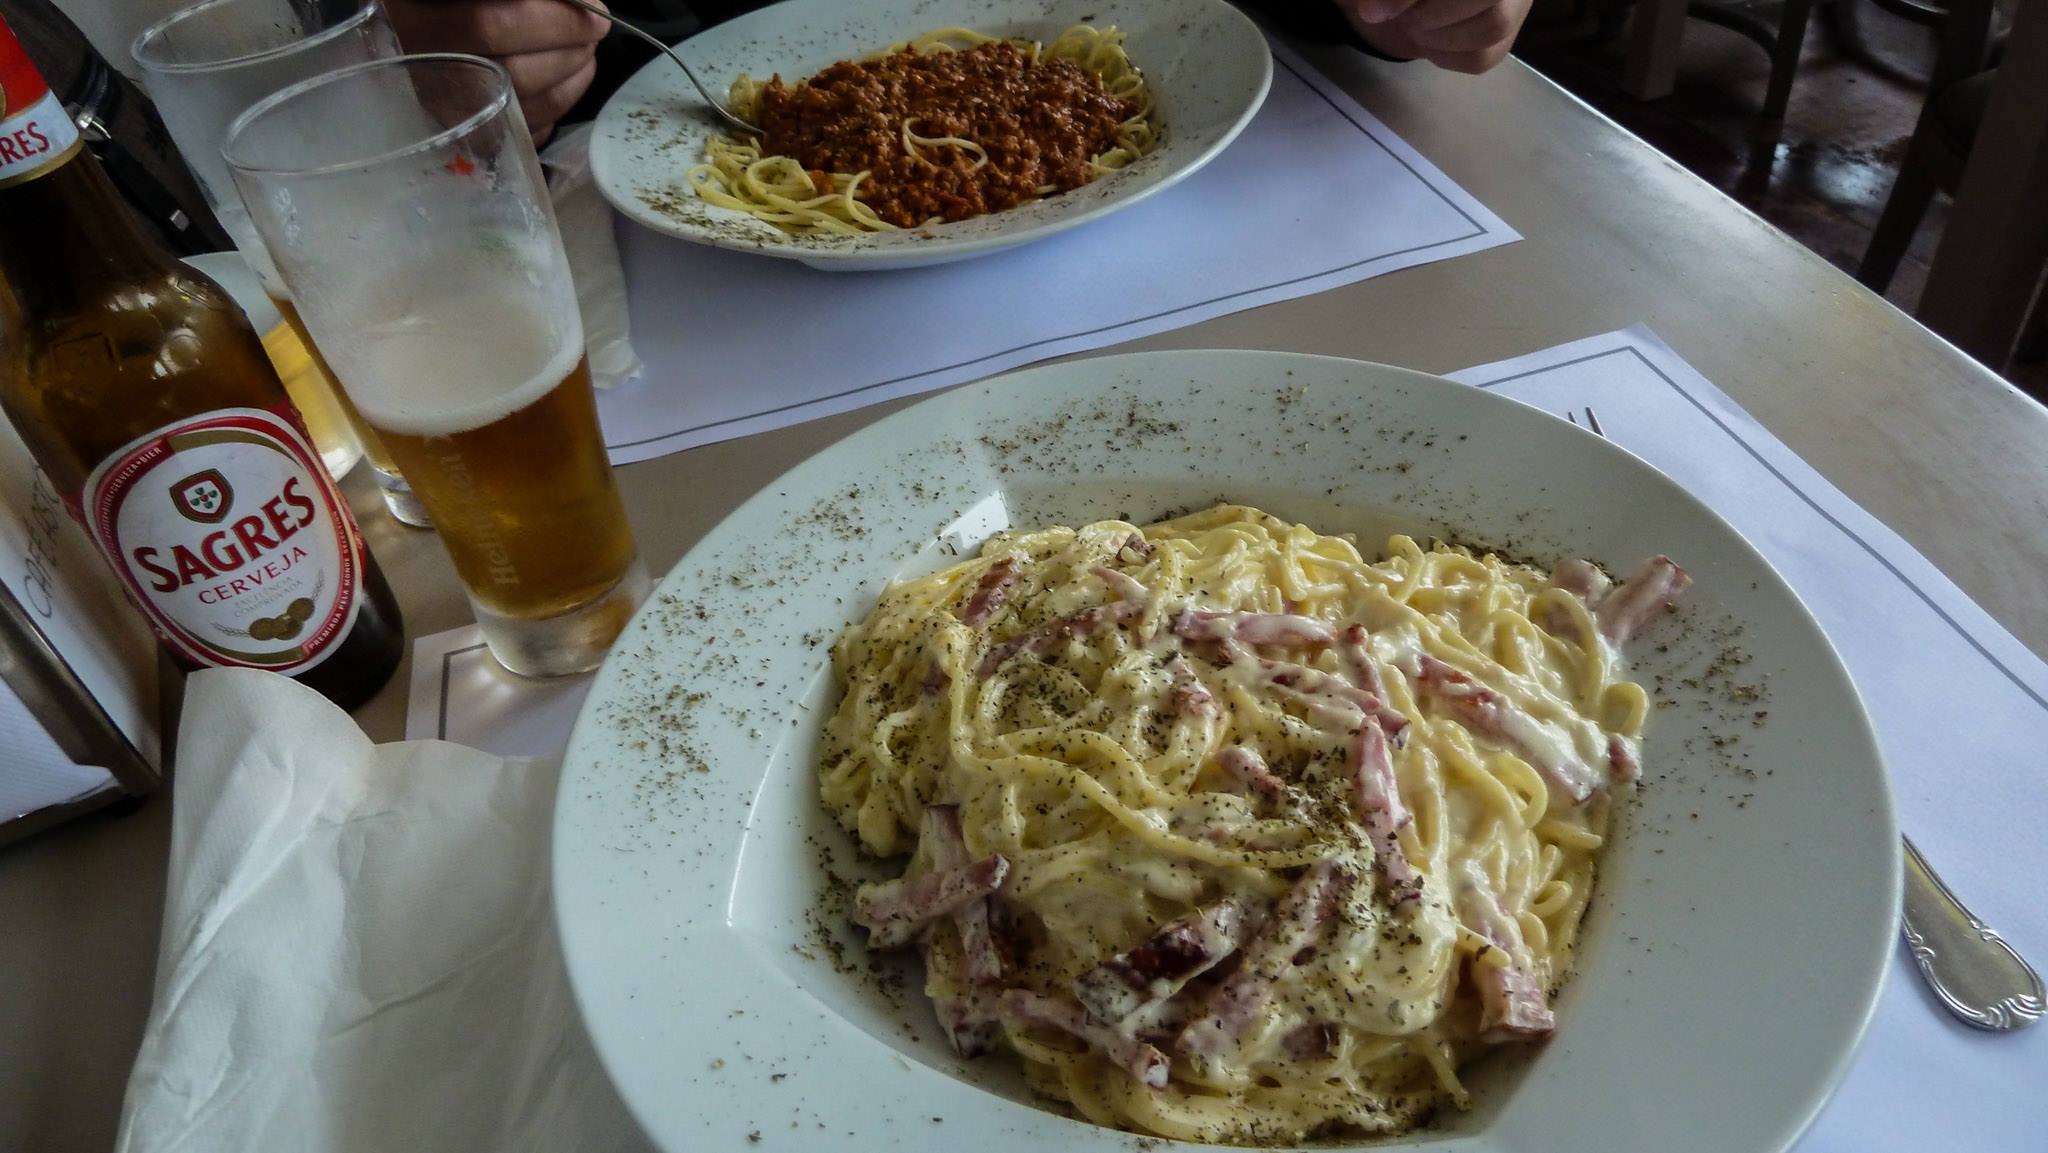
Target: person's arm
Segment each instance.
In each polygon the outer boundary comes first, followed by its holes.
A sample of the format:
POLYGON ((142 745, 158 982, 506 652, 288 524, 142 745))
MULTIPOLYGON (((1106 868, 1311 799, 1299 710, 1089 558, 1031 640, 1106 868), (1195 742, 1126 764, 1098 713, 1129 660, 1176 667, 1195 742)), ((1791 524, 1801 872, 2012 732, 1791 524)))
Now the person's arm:
POLYGON ((386 8, 403 48, 410 53, 446 51, 474 53, 494 59, 508 70, 529 130, 539 144, 590 85, 596 71, 595 46, 611 29, 604 19, 556 0, 386 0, 386 8))
POLYGON ((1314 40, 1345 41, 1383 59, 1402 61, 1420 58, 1450 70, 1473 73, 1484 72, 1505 58, 1528 13, 1532 0, 1238 0, 1243 5, 1259 12, 1281 32, 1314 40))
POLYGON ((1367 44, 1393 56, 1422 58, 1451 71, 1478 73, 1491 69, 1507 56, 1531 6, 1533 0, 1335 0, 1346 19, 1367 44))

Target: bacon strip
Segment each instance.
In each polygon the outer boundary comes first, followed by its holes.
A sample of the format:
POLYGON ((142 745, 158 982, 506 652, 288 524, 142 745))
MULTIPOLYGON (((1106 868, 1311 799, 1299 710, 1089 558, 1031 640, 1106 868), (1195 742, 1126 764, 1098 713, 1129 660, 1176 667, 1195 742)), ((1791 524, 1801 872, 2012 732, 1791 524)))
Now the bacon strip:
POLYGON ((1378 723, 1368 716, 1360 725, 1349 754, 1354 796, 1360 820, 1375 851, 1384 894, 1395 907, 1421 896, 1423 878, 1406 858, 1398 839, 1398 830, 1413 820, 1402 801, 1386 738, 1378 723))
POLYGON ((961 618, 963 624, 970 628, 980 628, 1004 602, 1008 591, 1018 579, 1017 566, 1014 558, 1003 557, 982 574, 975 593, 970 599, 961 618))
POLYGON ((1356 875, 1334 861, 1324 861, 1310 867, 1278 904, 1254 937, 1243 948, 1241 965, 1210 993, 1200 1011, 1180 1033, 1177 1044, 1182 1053, 1200 1056, 1215 1056, 1233 1047, 1269 999, 1277 982, 1295 967, 1295 958, 1322 935, 1337 907, 1356 880, 1356 875))
POLYGON ((1002 1023, 995 993, 976 987, 962 997, 934 997, 934 1010, 953 1050, 962 1058, 975 1058, 993 1051, 1002 1036, 1002 1023))
POLYGON ((1092 635, 1120 621, 1141 614, 1150 593, 1144 586, 1126 574, 1098 565, 1092 572, 1120 594, 1121 599, 1074 613, 998 643, 986 651, 975 670, 977 676, 986 677, 1021 651, 1040 656, 1053 654, 1072 637, 1092 635))
POLYGON ((1183 716, 1201 718, 1215 715, 1217 711, 1213 697, 1183 656, 1176 654, 1167 663, 1165 668, 1172 681, 1171 703, 1176 713, 1183 716))
POLYGON ((1242 906, 1227 900, 1196 911, 1172 923, 1135 948, 1107 959, 1074 979, 1071 986, 1079 1002, 1098 1020, 1116 1026, 1174 996, 1185 984, 1235 952, 1245 923, 1242 906))
POLYGON ((995 891, 1008 873, 1009 861, 999 853, 955 868, 938 869, 914 878, 899 878, 877 884, 862 885, 858 892, 855 923, 870 930, 870 948, 888 948, 909 944, 931 922, 995 891))
POLYGON ((1150 1044, 1090 1018, 1079 1004, 1022 989, 1004 991, 1000 1000, 1000 1010, 1005 1020, 1019 1027, 1048 1027, 1068 1033, 1098 1050, 1142 1084, 1154 1089, 1165 1088, 1170 1073, 1168 1060, 1162 1052, 1150 1044))
POLYGON ((1287 787, 1284 781, 1274 774, 1262 756, 1254 750, 1241 745, 1230 745, 1218 752, 1217 764, 1244 789, 1274 799, 1284 798, 1287 787))
POLYGON ((1555 1019, 1544 992, 1531 969, 1518 923, 1507 913, 1479 865, 1469 859, 1463 862, 1455 902, 1461 922, 1502 952, 1508 961, 1503 965, 1472 964, 1481 995, 1482 1009, 1480 1032, 1482 1039, 1496 1041, 1544 1037, 1554 1029, 1555 1019))
POLYGON ((1601 601, 1595 610, 1602 636, 1610 643, 1618 646, 1625 643, 1660 611, 1674 604, 1676 600, 1692 583, 1690 575, 1667 557, 1660 554, 1645 560, 1628 579, 1601 601))
POLYGON ((1375 713, 1381 703, 1369 693, 1346 680, 1307 666, 1291 662, 1259 659, 1257 663, 1260 679, 1270 685, 1292 690, 1309 699, 1310 704, 1334 708, 1342 722, 1348 726, 1355 715, 1375 713))
POLYGON ((1394 748, 1402 748, 1405 743, 1408 719, 1392 707, 1384 681, 1366 643, 1367 631, 1363 625, 1354 623, 1348 626, 1340 635, 1338 647, 1346 669, 1355 685, 1373 698, 1376 707, 1368 710, 1378 721, 1388 740, 1394 748))
MULTIPOLYGON (((969 979, 982 982, 998 980, 1002 973, 1002 959, 991 929, 988 897, 984 896, 968 901, 950 914, 961 938, 969 979)), ((958 804, 929 806, 925 814, 925 832, 932 838, 934 863, 941 869, 963 868, 972 863, 963 836, 958 804)))
POLYGON ((1451 709, 1467 727, 1510 744, 1552 785, 1576 803, 1583 803, 1604 783, 1600 771, 1574 755, 1541 726, 1540 722, 1461 670, 1425 653, 1418 658, 1419 684, 1425 692, 1451 709))
POLYGON ((1336 642, 1336 634, 1328 625, 1318 619, 1292 614, 1236 612, 1202 612, 1188 609, 1176 614, 1172 622, 1173 632, 1184 639, 1303 649, 1326 647, 1336 642))
POLYGON ((1608 757, 1610 771, 1617 782, 1632 783, 1640 779, 1641 767, 1632 744, 1629 739, 1618 734, 1608 734, 1608 757))
POLYGON ((1117 601, 1079 611, 994 645, 982 657, 975 670, 976 676, 987 677, 1021 651, 1042 657, 1055 652, 1072 637, 1092 635, 1122 620, 1138 615, 1144 607, 1142 602, 1117 601))
POLYGON ((1117 594, 1123 601, 1143 603, 1149 599, 1150 591, 1145 585, 1119 570, 1105 566, 1094 566, 1090 572, 1117 594))
POLYGON ((1353 623, 1340 634, 1318 619, 1291 614, 1213 613, 1185 610, 1173 617, 1173 633, 1187 640, 1220 644, 1225 662, 1255 660, 1265 683, 1293 690, 1311 699, 1311 704, 1335 708, 1345 724, 1351 724, 1346 712, 1354 710, 1376 718, 1397 748, 1404 739, 1408 720, 1388 704, 1384 682, 1366 649, 1364 627, 1353 623), (1313 649, 1339 645, 1349 677, 1340 677, 1294 662, 1252 657, 1245 645, 1313 649))
POLYGON ((1363 720, 1374 721, 1397 747, 1404 742, 1408 719, 1389 706, 1383 697, 1344 678, 1293 662, 1259 659, 1258 668, 1263 683, 1298 693, 1307 702, 1314 717, 1323 727, 1354 728, 1363 720))
POLYGON ((1578 596, 1590 608, 1595 607, 1608 593, 1613 584, 1603 571, 1588 561, 1567 557, 1554 563, 1550 579, 1553 586, 1578 596))

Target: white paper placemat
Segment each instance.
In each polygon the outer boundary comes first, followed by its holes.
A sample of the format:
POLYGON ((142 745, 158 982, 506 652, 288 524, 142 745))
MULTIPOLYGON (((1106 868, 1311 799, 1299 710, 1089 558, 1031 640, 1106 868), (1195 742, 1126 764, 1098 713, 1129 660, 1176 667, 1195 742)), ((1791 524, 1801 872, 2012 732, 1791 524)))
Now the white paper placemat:
MULTIPOLYGON (((1852 673, 1880 736, 1904 828, 1973 911, 2034 960, 2048 959, 2048 908, 2037 883, 2048 859, 2037 825, 2048 797, 2048 668, 1903 540, 1840 493, 1642 326, 1455 374, 1457 378, 1567 416, 1594 409, 1605 434, 1683 484, 1738 528, 1785 576, 1822 624, 1852 673)), ((2048 1140, 2048 1027, 1993 1037, 1957 1023, 1933 1001, 1900 947, 1865 1043, 1841 1089, 1797 1147, 1803 1153, 1859 1153, 1879 1149, 2039 1150, 2048 1140)))
POLYGON ((406 740, 445 739, 503 757, 557 756, 564 751, 571 728, 592 680, 592 675, 536 680, 509 673, 490 656, 479 627, 474 624, 415 639, 405 732, 406 740))
POLYGON ((1270 94, 1251 126, 1207 167, 1174 188, 1086 227, 988 256, 940 266, 889 272, 821 272, 793 262, 695 245, 620 222, 619 247, 631 294, 633 343, 647 369, 641 379, 599 394, 599 408, 613 461, 622 464, 955 384, 1051 356, 1088 350, 1519 239, 1519 235, 1283 45, 1274 43, 1275 75, 1270 94))

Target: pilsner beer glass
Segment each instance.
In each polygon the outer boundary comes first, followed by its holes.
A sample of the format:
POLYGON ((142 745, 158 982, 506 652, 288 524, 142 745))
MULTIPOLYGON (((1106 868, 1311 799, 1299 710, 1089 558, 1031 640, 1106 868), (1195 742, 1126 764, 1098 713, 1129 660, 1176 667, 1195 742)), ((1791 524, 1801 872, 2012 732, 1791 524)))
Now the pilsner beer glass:
POLYGON ((514 673, 539 676, 583 671, 597 664, 648 589, 599 430, 577 301, 536 156, 505 71, 490 61, 462 55, 427 55, 365 63, 296 84, 256 104, 230 126, 224 154, 258 231, 343 388, 398 463, 446 544, 495 657, 514 673))
POLYGON ((389 455, 337 388, 321 350, 311 341, 236 192, 220 153, 229 122, 252 104, 286 86, 344 66, 400 54, 395 36, 376 0, 209 0, 169 15, 141 32, 130 49, 160 114, 207 199, 282 315, 285 329, 266 335, 266 346, 281 354, 277 367, 327 464, 337 477, 363 455, 371 460, 388 508, 401 522, 424 527, 429 520, 389 455))

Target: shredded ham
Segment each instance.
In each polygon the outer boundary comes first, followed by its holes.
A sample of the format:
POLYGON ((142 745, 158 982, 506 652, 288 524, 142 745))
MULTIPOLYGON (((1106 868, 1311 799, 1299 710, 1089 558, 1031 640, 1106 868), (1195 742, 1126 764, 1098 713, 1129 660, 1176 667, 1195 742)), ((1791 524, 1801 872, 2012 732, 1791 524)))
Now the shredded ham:
POLYGON ((991 646, 977 664, 974 675, 985 678, 1021 652, 1041 656, 1051 655, 1073 637, 1092 635, 1123 620, 1140 615, 1144 609, 1147 592, 1144 587, 1126 574, 1103 566, 1091 571, 1113 589, 1123 594, 1121 599, 1080 611, 1050 622, 991 646))
MULTIPOLYGON (((972 898, 951 913, 951 917, 959 933, 970 979, 979 982, 996 981, 1002 976, 1002 960, 991 930, 989 896, 972 898)), ((965 868, 971 863, 962 830, 958 804, 929 806, 925 814, 925 832, 933 842, 935 863, 942 869, 965 868)))
POLYGON ((1336 634, 1327 624, 1313 618, 1292 614, 1236 612, 1205 612, 1188 609, 1177 614, 1172 621, 1173 632, 1185 639, 1298 649, 1310 649, 1326 647, 1336 642, 1336 634))
POLYGON ((857 894, 856 923, 870 930, 870 947, 881 948, 899 947, 913 941, 929 923, 995 891, 1008 873, 1009 861, 999 853, 953 868, 937 869, 914 878, 902 878, 861 886, 857 894))
POLYGON ((1596 606, 1612 587, 1612 582, 1598 567, 1583 559, 1567 558, 1555 562, 1550 578, 1553 586, 1577 596, 1590 607, 1596 606))
POLYGON ((1119 601, 1079 611, 994 645, 984 655, 974 671, 978 677, 987 677, 1021 652, 1044 656, 1055 652, 1072 637, 1091 635, 1142 612, 1143 604, 1138 602, 1119 601))
POLYGON ((1421 897, 1423 877, 1406 858, 1397 836, 1400 829, 1413 821, 1410 813, 1402 802, 1386 738, 1377 721, 1369 717, 1361 721, 1351 747, 1350 759, 1354 800, 1360 821, 1375 852, 1383 892, 1393 906, 1421 897))
POLYGON ((1005 1021, 1019 1027, 1048 1027, 1068 1033, 1095 1048, 1148 1088, 1161 1089, 1166 1086, 1170 1070, 1167 1057, 1154 1046, 1089 1017, 1080 1004, 1021 989, 1010 989, 1001 994, 1000 1009, 1005 1021))
POLYGON ((1618 734, 1608 734, 1608 757, 1610 771, 1617 782, 1633 783, 1640 778, 1641 766, 1630 739, 1618 734))
POLYGON ((1172 683, 1171 703, 1175 712, 1182 716, 1201 718, 1215 717, 1218 711, 1212 695, 1183 656, 1176 654, 1165 666, 1172 683))
POLYGON ((1355 685, 1371 697, 1376 704, 1370 710, 1394 748, 1402 748, 1405 742, 1408 719, 1392 707, 1384 681, 1367 643, 1367 631, 1363 625, 1354 623, 1346 627, 1340 635, 1338 650, 1355 685))
POLYGON ((1244 945, 1242 963, 1209 993, 1201 1008, 1179 1035, 1178 1051, 1194 1056, 1217 1056, 1234 1048, 1247 1027, 1257 1018, 1279 981, 1294 969, 1297 955, 1321 938, 1338 905, 1357 879, 1355 873, 1333 861, 1324 861, 1309 867, 1280 901, 1252 939, 1244 945))
POLYGON ((1135 948, 1105 960, 1073 980, 1072 987, 1078 1001, 1101 1022, 1115 1025, 1151 1010, 1178 993, 1185 984, 1235 952, 1245 925, 1244 911, 1237 903, 1227 900, 1196 911, 1172 923, 1135 948))
POLYGON ((1241 745, 1229 745, 1217 753, 1217 764, 1241 788, 1255 794, 1278 800, 1286 794, 1287 786, 1283 780, 1273 773, 1264 758, 1254 750, 1241 745))
POLYGON ((1541 722, 1458 668, 1425 653, 1418 658, 1418 683, 1426 695, 1447 707, 1460 721, 1475 732, 1507 743, 1553 786, 1577 804, 1586 801, 1605 782, 1602 772, 1564 749, 1542 729, 1541 722))
POLYGON ((976 1058, 994 1051, 1003 1034, 996 993, 986 988, 975 988, 958 997, 934 997, 934 1010, 953 1050, 962 1058, 976 1058))
POLYGON ((970 628, 979 629, 1004 602, 1008 591, 1018 579, 1015 558, 1003 557, 984 572, 961 617, 962 623, 970 628))
POLYGON ((1498 965, 1476 959, 1469 967, 1481 995, 1482 1013, 1479 1029, 1482 1039, 1492 1042, 1545 1037, 1554 1029, 1555 1020, 1544 991, 1531 969, 1527 949, 1517 922, 1504 908, 1480 866, 1472 860, 1464 861, 1454 899, 1461 922, 1501 952, 1506 961, 1498 965))
POLYGON ((1690 575, 1667 557, 1660 555, 1645 560, 1627 580, 1600 600, 1595 610, 1602 635, 1610 644, 1623 645, 1660 612, 1670 607, 1692 582, 1690 575))

